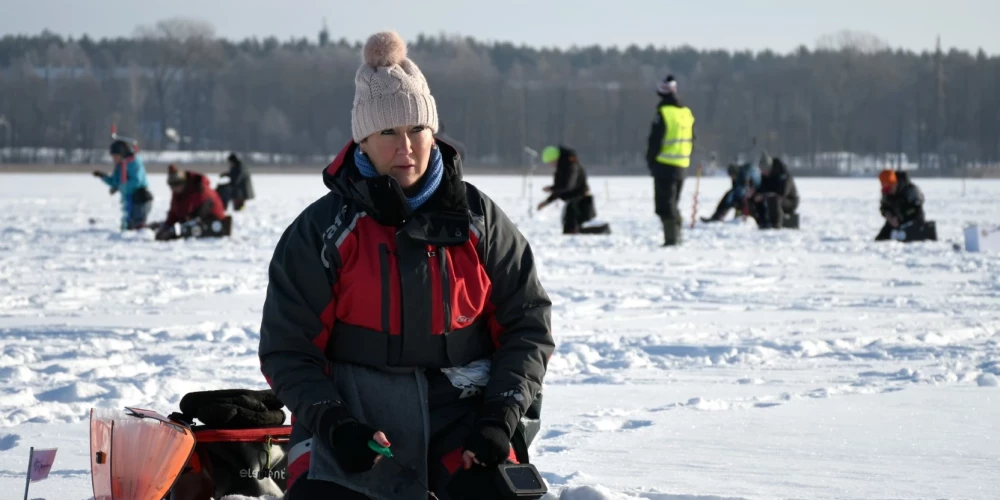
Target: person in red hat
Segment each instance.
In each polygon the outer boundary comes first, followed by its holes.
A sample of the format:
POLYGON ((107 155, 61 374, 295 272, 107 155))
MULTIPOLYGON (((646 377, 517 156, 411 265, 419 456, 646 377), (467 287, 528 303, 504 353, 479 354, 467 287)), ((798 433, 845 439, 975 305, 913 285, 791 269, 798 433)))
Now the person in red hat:
POLYGON ((907 172, 903 171, 884 170, 878 175, 881 184, 882 198, 880 204, 880 211, 886 221, 882 229, 875 238, 876 242, 893 239, 903 241, 936 240, 936 228, 933 221, 926 221, 924 209, 924 196, 919 188, 911 182, 907 172))
POLYGON ((229 220, 225 213, 223 204, 216 191, 211 188, 209 179, 203 174, 188 170, 179 171, 172 163, 168 168, 167 182, 172 192, 171 204, 165 221, 152 227, 156 232, 156 240, 166 240, 191 236, 221 236, 229 234, 228 227, 229 220), (180 231, 176 226, 180 224, 180 231))

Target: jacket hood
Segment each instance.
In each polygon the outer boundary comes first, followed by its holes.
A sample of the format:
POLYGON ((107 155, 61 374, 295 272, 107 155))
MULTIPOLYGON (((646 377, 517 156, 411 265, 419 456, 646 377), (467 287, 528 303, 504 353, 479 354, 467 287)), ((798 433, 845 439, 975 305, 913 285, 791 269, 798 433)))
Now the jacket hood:
POLYGON ((658 108, 666 105, 670 105, 678 107, 686 107, 677 96, 674 92, 669 94, 658 94, 661 98, 658 108))
POLYGON ((184 188, 181 195, 184 195, 189 193, 211 189, 210 181, 208 177, 201 173, 188 170, 189 171, 185 171, 185 179, 184 188))
POLYGON ((772 159, 770 176, 780 177, 783 176, 787 176, 789 173, 789 169, 785 163, 776 157, 772 159))

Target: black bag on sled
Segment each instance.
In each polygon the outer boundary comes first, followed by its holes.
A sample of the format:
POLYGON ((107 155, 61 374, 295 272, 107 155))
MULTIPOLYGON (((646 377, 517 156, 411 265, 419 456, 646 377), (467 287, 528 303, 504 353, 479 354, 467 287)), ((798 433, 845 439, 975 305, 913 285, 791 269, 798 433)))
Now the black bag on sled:
POLYGON ((291 425, 283 425, 284 417, 281 404, 271 391, 231 390, 197 392, 185 395, 180 404, 183 413, 172 413, 171 418, 191 425, 196 418, 204 424, 191 426, 196 441, 195 450, 171 491, 169 500, 208 500, 234 494, 252 497, 269 496, 282 497, 287 486, 287 456, 291 431, 291 425))
POLYGON ((171 491, 169 500, 208 500, 235 494, 252 497, 267 495, 282 498, 287 486, 287 456, 291 426, 284 426, 250 429, 207 429, 192 426, 196 441, 195 450, 171 491))

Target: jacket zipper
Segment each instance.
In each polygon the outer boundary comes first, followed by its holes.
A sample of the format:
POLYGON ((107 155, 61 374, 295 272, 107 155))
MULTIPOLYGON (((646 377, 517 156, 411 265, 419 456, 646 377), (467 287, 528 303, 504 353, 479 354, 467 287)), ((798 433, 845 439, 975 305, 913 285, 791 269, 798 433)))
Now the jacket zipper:
POLYGON ((441 278, 441 285, 443 304, 444 326, 444 333, 451 332, 451 317, 450 300, 451 296, 449 278, 447 268, 447 250, 443 247, 438 247, 439 263, 441 278))
POLYGON ((385 334, 390 332, 390 282, 389 251, 387 243, 380 243, 379 247, 380 251, 381 285, 382 289, 381 316, 382 330, 385 334))

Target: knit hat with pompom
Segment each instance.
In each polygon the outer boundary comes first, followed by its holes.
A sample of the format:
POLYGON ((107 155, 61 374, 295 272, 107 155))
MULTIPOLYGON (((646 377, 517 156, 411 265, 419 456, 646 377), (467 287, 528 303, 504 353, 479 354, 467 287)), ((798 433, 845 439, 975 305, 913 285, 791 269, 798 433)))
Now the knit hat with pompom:
POLYGON ((406 44, 396 32, 380 32, 371 36, 366 43, 363 52, 363 62, 356 74, 355 81, 356 88, 352 112, 352 133, 354 142, 360 142, 375 132, 395 127, 424 125, 436 133, 438 129, 438 115, 434 98, 431 94, 426 80, 419 68, 407 56, 406 44))

